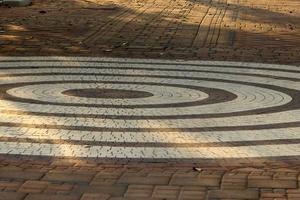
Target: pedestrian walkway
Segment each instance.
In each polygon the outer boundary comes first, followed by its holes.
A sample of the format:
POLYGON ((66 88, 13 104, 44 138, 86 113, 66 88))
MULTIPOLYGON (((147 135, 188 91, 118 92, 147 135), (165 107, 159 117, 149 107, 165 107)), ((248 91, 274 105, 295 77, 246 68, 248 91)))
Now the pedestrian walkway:
POLYGON ((18 8, 0 7, 0 200, 105 200, 228 199, 289 199, 300 200, 299 182, 300 178, 300 121, 299 103, 300 77, 300 42, 299 35, 300 19, 299 0, 263 0, 254 2, 249 0, 103 0, 99 1, 93 0, 33 0, 33 6, 18 8))
POLYGON ((33 56, 42 55, 47 56, 51 55, 90 56, 158 58, 210 60, 228 60, 277 63, 299 63, 300 49, 299 29, 300 25, 300 2, 293 0, 261 0, 253 2, 252 0, 129 0, 60 0, 56 1, 46 0, 34 0, 32 6, 21 8, 10 8, 0 7, 0 55, 29 55, 33 56))
POLYGON ((9 166, 4 167, 0 167, 0 175, 1 179, 0 186, 0 199, 11 200, 96 200, 136 200, 140 199, 153 200, 166 200, 185 199, 189 200, 220 199, 262 199, 266 200, 277 199, 286 199, 297 200, 300 196, 300 191, 298 187, 298 170, 284 168, 270 169, 247 167, 201 167, 193 169, 187 166, 175 167, 158 164, 152 164, 144 165, 139 163, 134 165, 103 164, 99 165, 78 160, 57 160, 52 162, 44 161, 28 161, 12 160, 7 163, 7 157, 5 161, 1 161, 1 165, 7 164, 9 166))

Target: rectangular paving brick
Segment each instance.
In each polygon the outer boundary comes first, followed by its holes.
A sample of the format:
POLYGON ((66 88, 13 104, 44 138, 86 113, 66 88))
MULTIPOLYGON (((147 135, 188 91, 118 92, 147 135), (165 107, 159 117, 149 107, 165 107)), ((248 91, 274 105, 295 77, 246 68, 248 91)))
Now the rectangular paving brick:
POLYGON ((178 186, 156 186, 153 192, 152 197, 157 198, 166 198, 175 199, 179 196, 180 190, 181 188, 178 186))
POLYGON ((48 187, 49 183, 50 182, 42 181, 27 181, 19 188, 18 192, 29 193, 40 193, 46 189, 48 187))
POLYGON ((63 182, 78 183, 88 183, 92 180, 93 176, 92 175, 84 174, 72 174, 54 173, 47 173, 43 178, 42 180, 47 181, 63 182))
POLYGON ((97 178, 103 178, 101 179, 110 178, 117 178, 121 176, 122 172, 123 171, 113 170, 111 172, 103 171, 102 173, 102 171, 98 173, 94 176, 95 180, 97 178))
POLYGON ((27 172, 20 170, 4 170, 0 169, 0 178, 9 179, 18 179, 33 180, 37 180, 41 178, 44 174, 45 173, 39 172, 27 172))
POLYGON ((194 177, 175 176, 171 179, 170 184, 173 185, 183 185, 190 186, 188 185, 194 186, 196 185, 201 186, 205 186, 209 187, 219 186, 220 184, 221 179, 221 175, 212 174, 210 175, 200 175, 200 174, 194 177))
POLYGON ((118 180, 117 178, 113 179, 109 178, 111 179, 99 178, 94 178, 90 183, 90 185, 111 185, 115 184, 118 180))
POLYGON ((70 193, 72 190, 74 186, 72 185, 74 184, 63 183, 65 184, 56 184, 50 183, 52 184, 49 184, 47 188, 43 191, 46 193, 70 193))
POLYGON ((64 195, 48 194, 29 194, 29 196, 28 194, 24 200, 78 200, 80 199, 80 195, 70 194, 72 195, 64 195))
MULTIPOLYGON (((134 197, 135 198, 129 197, 112 197, 108 199, 111 200, 140 200, 138 199, 134 197)), ((141 200, 164 200, 166 199, 158 198, 144 198, 141 200)))
POLYGON ((248 187, 251 188, 286 188, 288 189, 297 188, 297 181, 295 180, 281 180, 263 179, 249 179, 248 182, 248 187))
POLYGON ((153 185, 129 185, 127 190, 125 194, 125 197, 140 198, 151 197, 152 193, 153 193, 154 187, 153 185))
POLYGON ((104 194, 86 193, 84 194, 83 194, 80 200, 105 200, 109 199, 110 195, 104 194))
POLYGON ((75 185, 72 192, 80 194, 87 193, 94 193, 109 194, 109 195, 114 197, 117 196, 122 196, 125 194, 127 187, 126 185, 121 185, 103 186, 98 186, 80 185, 75 185))
POLYGON ((206 197, 207 192, 206 189, 202 189, 201 187, 196 187, 198 188, 185 188, 181 190, 179 195, 179 199, 183 199, 196 200, 205 199, 206 197))
POLYGON ((9 192, 1 192, 0 190, 0 200, 22 200, 25 196, 27 194, 23 193, 9 192))
POLYGON ((287 197, 288 196, 284 193, 274 193, 268 192, 270 193, 263 193, 263 191, 260 195, 261 198, 271 198, 275 199, 278 198, 278 199, 282 198, 283 199, 287 197))
POLYGON ((236 173, 228 172, 230 173, 225 173, 223 177, 222 176, 221 189, 238 189, 243 190, 241 189, 246 189, 247 185, 247 178, 249 173, 241 173, 243 172, 236 173))
POLYGON ((161 185, 166 184, 169 182, 170 178, 165 176, 137 176, 133 174, 124 174, 123 177, 122 175, 118 181, 118 183, 123 184, 136 184, 161 185))
POLYGON ((14 191, 18 190, 18 189, 23 183, 23 182, 7 181, 0 181, 0 190, 9 191, 14 191))
POLYGON ((300 194, 287 194, 288 199, 291 200, 296 200, 300 199, 300 194))
POLYGON ((212 191, 208 191, 208 198, 211 199, 247 199, 258 199, 259 197, 259 192, 256 190, 210 190, 212 191))

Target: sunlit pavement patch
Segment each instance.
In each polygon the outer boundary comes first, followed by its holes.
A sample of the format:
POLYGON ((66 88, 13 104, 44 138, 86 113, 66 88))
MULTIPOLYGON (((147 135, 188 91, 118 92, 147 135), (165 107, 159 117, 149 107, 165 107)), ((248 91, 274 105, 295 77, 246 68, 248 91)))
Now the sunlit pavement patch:
POLYGON ((48 57, 2 57, 0 64, 0 154, 44 156, 133 159, 201 159, 272 157, 300 156, 300 68, 295 66, 272 65, 228 62, 180 61, 98 58, 48 57))

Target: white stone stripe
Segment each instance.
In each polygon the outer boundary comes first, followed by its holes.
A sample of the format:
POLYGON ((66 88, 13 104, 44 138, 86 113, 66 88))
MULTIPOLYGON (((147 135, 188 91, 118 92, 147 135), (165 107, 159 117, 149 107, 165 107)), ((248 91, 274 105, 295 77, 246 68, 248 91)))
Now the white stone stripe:
POLYGON ((235 76, 238 78, 230 80, 234 80, 250 82, 255 82, 255 80, 260 80, 262 84, 264 79, 264 83, 270 83, 270 81, 293 84, 297 83, 296 81, 282 80, 281 81, 275 78, 265 77, 259 77, 251 74, 252 73, 256 73, 268 76, 272 75, 284 78, 296 78, 300 79, 300 75, 296 73, 279 72, 265 71, 264 72, 258 71, 253 71, 246 72, 250 74, 242 75, 228 74, 225 73, 220 75, 220 73, 233 71, 238 73, 238 69, 228 69, 218 70, 219 74, 208 69, 204 72, 187 72, 167 71, 169 70, 161 71, 151 71, 140 69, 129 70, 113 69, 109 68, 109 69, 102 68, 96 69, 84 69, 80 68, 76 69, 63 68, 61 69, 24 69, 4 70, 0 70, 0 74, 11 75, 21 74, 22 75, 28 75, 23 77, 19 76, 15 77, 0 77, 0 81, 7 82, 5 81, 13 80, 18 78, 27 79, 33 77, 41 77, 46 78, 54 75, 39 75, 31 76, 28 74, 41 73, 63 73, 66 75, 55 75, 61 77, 67 76, 72 77, 81 76, 79 77, 90 76, 92 73, 94 78, 114 77, 115 78, 120 76, 125 78, 127 75, 131 75, 135 74, 140 76, 135 76, 129 77, 133 79, 138 79, 142 80, 146 78, 152 78, 146 76, 169 76, 171 80, 173 78, 170 76, 175 76, 179 78, 207 78, 207 76, 212 77, 214 76, 219 79, 223 77, 228 80, 228 78, 235 76), (77 73, 81 75, 68 75, 68 73, 77 73), (102 74, 115 74, 115 76, 101 75, 102 74), (141 76, 145 75, 145 77, 141 76))
POLYGON ((64 140, 87 141, 111 142, 142 143, 179 143, 177 144, 186 143, 211 143, 234 142, 256 141, 290 139, 300 139, 300 127, 296 128, 283 128, 279 129, 257 130, 224 131, 214 132, 167 132, 109 132, 87 131, 64 130, 33 128, 12 127, 0 126, 0 137, 26 139, 24 138, 40 140, 64 140))
POLYGON ((150 59, 143 59, 121 58, 109 58, 101 57, 103 58, 95 57, 62 57, 58 56, 38 57, 1 57, 0 55, 0 61, 4 62, 7 61, 50 61, 59 61, 82 62, 95 61, 102 62, 100 61, 107 62, 134 62, 138 63, 142 62, 151 64, 152 63, 178 64, 186 64, 209 65, 220 65, 227 66, 250 67, 255 67, 268 68, 283 69, 300 70, 298 66, 284 65, 270 64, 241 62, 219 61, 202 61, 180 60, 172 60, 150 59))
POLYGON ((0 122, 9 123, 20 123, 38 125, 54 125, 82 127, 93 127, 120 128, 178 128, 211 127, 222 127, 243 126, 248 126, 261 125, 282 123, 299 122, 300 126, 300 110, 294 110, 288 111, 275 113, 255 115, 238 116, 218 118, 188 119, 170 119, 142 120, 111 119, 88 118, 78 117, 68 117, 46 116, 34 116, 20 115, 10 114, 0 115, 0 122))
POLYGON ((100 146, 79 145, 65 144, 49 144, 27 143, 5 142, 0 142, 0 154, 9 154, 41 156, 54 156, 87 157, 110 158, 139 158, 168 159, 175 158, 173 159, 185 158, 189 159, 206 158, 240 158, 263 157, 290 156, 300 156, 300 144, 264 145, 247 146, 237 147, 216 147, 180 148, 172 147, 168 148, 156 147, 122 147, 100 146))

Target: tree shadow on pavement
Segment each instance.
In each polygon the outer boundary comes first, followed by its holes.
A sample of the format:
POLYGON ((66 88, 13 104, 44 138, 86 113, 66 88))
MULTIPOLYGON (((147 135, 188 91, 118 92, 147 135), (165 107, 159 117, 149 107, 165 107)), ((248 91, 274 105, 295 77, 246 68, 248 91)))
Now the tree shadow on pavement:
POLYGON ((0 26, 2 31, 0 35, 1 55, 88 55, 130 57, 206 59, 288 63, 299 64, 299 32, 295 24, 299 17, 259 8, 253 8, 243 5, 230 3, 230 4, 202 1, 187 1, 183 0, 173 1, 117 1, 113 2, 107 1, 52 1, 35 1, 33 6, 25 8, 1 8, 1 15, 0 26), (283 27, 285 23, 292 24, 292 30, 289 25, 283 27))
POLYGON ((229 3, 216 3, 216 1, 187 1, 183 0, 171 1, 128 1, 124 0, 116 1, 44 1, 36 0, 32 7, 22 8, 1 8, 0 35, 1 55, 56 55, 109 56, 125 57, 170 58, 250 61, 259 62, 288 63, 299 64, 299 31, 297 27, 298 17, 287 14, 278 13, 269 9, 255 8, 239 4, 229 3))

